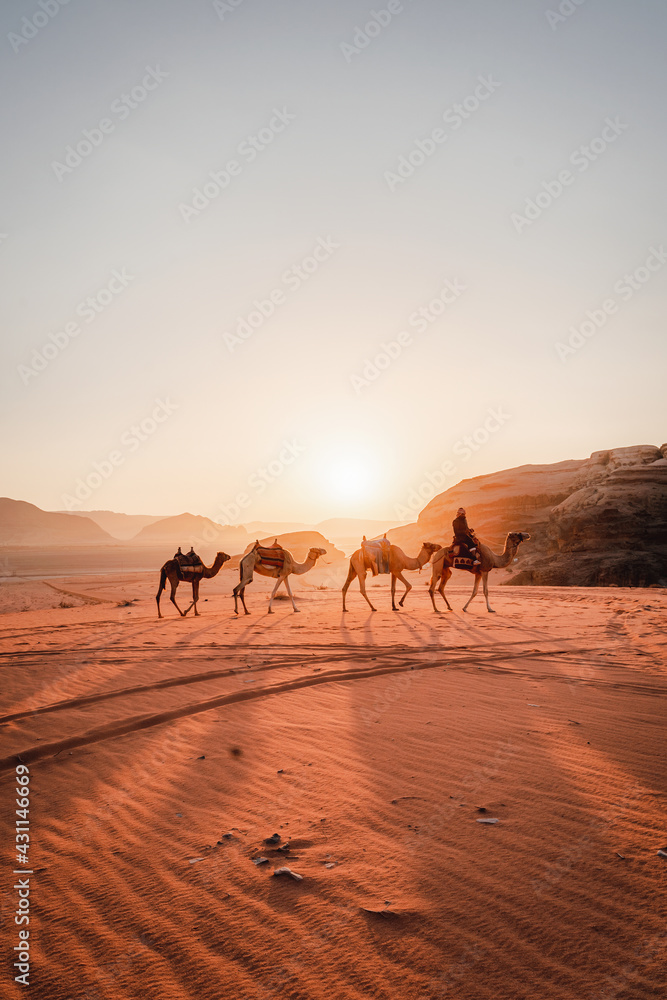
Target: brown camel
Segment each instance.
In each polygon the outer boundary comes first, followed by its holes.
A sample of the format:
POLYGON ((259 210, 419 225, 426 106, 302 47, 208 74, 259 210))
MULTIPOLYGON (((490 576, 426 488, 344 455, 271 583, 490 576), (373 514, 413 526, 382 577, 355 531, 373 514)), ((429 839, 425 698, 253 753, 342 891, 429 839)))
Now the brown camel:
POLYGON ((272 603, 279 587, 283 583, 292 602, 294 613, 299 611, 295 604, 288 578, 291 574, 302 575, 309 571, 321 556, 326 555, 326 549, 311 547, 307 559, 302 563, 298 563, 289 551, 281 547, 276 541, 272 547, 260 547, 259 542, 240 560, 240 581, 233 591, 235 605, 234 610, 238 615, 238 599, 240 598, 245 614, 249 614, 244 598, 245 587, 252 581, 254 572, 277 579, 269 601, 268 614, 272 613, 272 603))
MULTIPOLYGON (((403 576, 403 571, 421 569, 429 560, 434 553, 439 550, 440 546, 430 542, 423 542, 422 547, 417 557, 409 557, 397 545, 391 544, 388 551, 388 569, 383 571, 391 573, 391 586, 392 610, 398 611, 395 601, 396 580, 400 580, 405 586, 405 590, 399 602, 401 608, 412 586, 403 576)), ((343 601, 343 612, 347 611, 346 604, 346 593, 355 576, 359 578, 360 591, 372 610, 376 610, 366 593, 365 582, 367 572, 373 570, 373 565, 368 551, 363 546, 352 554, 347 578, 342 589, 343 601)))
POLYGON ((230 559, 230 555, 218 551, 214 562, 211 567, 202 566, 196 567, 180 566, 174 558, 169 560, 161 567, 159 589, 156 596, 158 615, 159 619, 163 617, 160 610, 160 598, 168 580, 171 588, 170 599, 181 616, 185 616, 194 606, 194 614, 198 617, 197 603, 199 596, 199 583, 202 578, 211 578, 217 575, 224 562, 230 559), (175 599, 175 592, 180 582, 191 582, 193 599, 191 604, 184 613, 179 607, 175 599), (202 572, 193 572, 197 567, 202 572))
POLYGON ((488 611, 494 613, 489 604, 488 591, 488 574, 494 568, 505 568, 512 561, 521 542, 530 539, 530 534, 523 532, 510 532, 506 538, 504 550, 501 555, 496 554, 487 545, 479 544, 477 548, 480 566, 454 566, 454 556, 451 547, 441 547, 431 560, 433 568, 429 591, 434 610, 438 611, 435 602, 436 583, 440 582, 437 588, 445 601, 448 610, 452 610, 445 594, 445 586, 452 574, 452 568, 462 569, 473 573, 475 577, 472 594, 463 609, 465 611, 478 592, 480 580, 483 584, 483 589, 488 611))

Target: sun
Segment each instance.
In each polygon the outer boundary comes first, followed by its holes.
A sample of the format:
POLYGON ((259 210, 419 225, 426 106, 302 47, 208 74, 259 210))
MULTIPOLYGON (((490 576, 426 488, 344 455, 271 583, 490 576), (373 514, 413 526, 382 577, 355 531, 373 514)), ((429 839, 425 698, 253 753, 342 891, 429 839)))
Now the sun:
POLYGON ((331 496, 337 500, 349 502, 365 500, 369 497, 372 486, 371 474, 369 468, 360 458, 352 457, 337 457, 330 460, 326 470, 326 487, 331 496))

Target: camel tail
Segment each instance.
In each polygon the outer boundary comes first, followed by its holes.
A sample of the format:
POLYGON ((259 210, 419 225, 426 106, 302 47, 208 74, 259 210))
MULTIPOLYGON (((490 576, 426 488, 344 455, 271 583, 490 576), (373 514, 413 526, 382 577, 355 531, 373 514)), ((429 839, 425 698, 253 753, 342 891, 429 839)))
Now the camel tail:
POLYGON ((165 568, 163 567, 160 572, 160 576, 159 587, 156 597, 159 609, 159 606, 160 597, 166 586, 166 578, 167 576, 165 568))

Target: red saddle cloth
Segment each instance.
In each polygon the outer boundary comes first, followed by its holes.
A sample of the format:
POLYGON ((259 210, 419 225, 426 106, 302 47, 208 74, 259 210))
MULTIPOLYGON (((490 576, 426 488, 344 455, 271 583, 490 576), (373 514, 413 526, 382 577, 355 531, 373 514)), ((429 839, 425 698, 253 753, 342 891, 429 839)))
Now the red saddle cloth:
POLYGON ((466 557, 456 556, 453 560, 453 566, 460 568, 473 568, 474 560, 470 557, 466 557))
POLYGON ((447 556, 452 559, 452 565, 454 568, 471 569, 477 569, 473 565, 475 557, 472 557, 468 555, 456 555, 455 551, 458 547, 459 551, 462 549, 467 552, 467 547, 462 545, 461 543, 455 543, 447 548, 447 556))
POLYGON ((285 559, 285 550, 276 541, 271 547, 261 547, 257 541, 253 549, 257 554, 262 564, 268 567, 282 569, 285 559))

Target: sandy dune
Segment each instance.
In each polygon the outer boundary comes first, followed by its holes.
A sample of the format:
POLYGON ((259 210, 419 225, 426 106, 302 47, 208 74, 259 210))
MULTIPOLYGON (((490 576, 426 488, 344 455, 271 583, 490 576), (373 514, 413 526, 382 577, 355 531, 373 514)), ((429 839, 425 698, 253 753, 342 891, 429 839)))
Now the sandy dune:
MULTIPOLYGON (((86 604, 6 613, 0 620, 3 671, 2 736, 3 844, 13 841, 11 806, 16 755, 29 764, 32 784, 33 960, 30 996, 46 1000, 357 998, 492 1000, 623 1000, 665 996, 667 956, 665 933, 665 804, 665 590, 493 588, 491 616, 481 600, 463 615, 468 584, 451 587, 452 614, 434 614, 420 576, 403 612, 392 614, 387 583, 375 590, 379 611, 371 614, 353 587, 345 617, 333 580, 311 574, 296 583, 300 616, 282 601, 271 619, 265 615, 269 581, 257 580, 248 590, 249 617, 234 618, 229 593, 237 574, 223 572, 206 586, 201 618, 179 619, 167 601, 164 620, 154 617, 155 575, 69 579, 57 583, 86 604), (304 879, 271 874, 286 866, 304 879)), ((28 995, 9 978, 4 963, 2 996, 28 995)))

